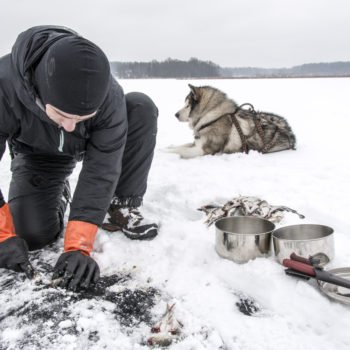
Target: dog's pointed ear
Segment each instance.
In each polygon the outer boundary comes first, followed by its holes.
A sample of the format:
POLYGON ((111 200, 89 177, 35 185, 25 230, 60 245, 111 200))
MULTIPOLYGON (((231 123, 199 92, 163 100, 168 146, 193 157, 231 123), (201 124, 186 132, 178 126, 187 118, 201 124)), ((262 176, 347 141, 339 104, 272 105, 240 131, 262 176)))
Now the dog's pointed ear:
POLYGON ((196 100, 196 102, 199 98, 199 88, 194 86, 190 84, 187 85, 190 87, 190 88, 193 94, 194 100, 196 100))

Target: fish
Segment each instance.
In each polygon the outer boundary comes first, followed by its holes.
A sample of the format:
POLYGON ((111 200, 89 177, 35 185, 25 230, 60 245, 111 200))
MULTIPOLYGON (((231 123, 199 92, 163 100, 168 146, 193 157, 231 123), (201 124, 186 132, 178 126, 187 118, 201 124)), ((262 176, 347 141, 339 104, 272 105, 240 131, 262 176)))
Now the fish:
POLYGON ((156 334, 151 336, 147 341, 147 344, 151 346, 161 346, 163 347, 170 346, 174 340, 179 340, 181 337, 181 332, 184 325, 176 318, 174 314, 175 308, 175 303, 170 306, 167 304, 165 313, 163 314, 161 318, 151 329, 151 333, 156 334))
POLYGON ((207 217, 205 224, 209 227, 218 220, 225 217, 236 216, 251 216, 263 218, 275 223, 279 223, 284 217, 284 212, 290 212, 299 216, 302 220, 306 217, 295 210, 283 205, 271 205, 265 200, 252 196, 239 196, 227 201, 224 205, 210 203, 197 209, 204 212, 207 217))

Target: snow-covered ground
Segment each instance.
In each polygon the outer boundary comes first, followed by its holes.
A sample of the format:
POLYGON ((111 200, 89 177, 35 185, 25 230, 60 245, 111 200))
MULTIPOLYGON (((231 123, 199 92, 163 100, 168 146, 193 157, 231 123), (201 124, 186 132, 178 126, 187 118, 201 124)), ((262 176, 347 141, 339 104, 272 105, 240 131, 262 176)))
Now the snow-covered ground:
MULTIPOLYGON (((300 223, 325 224, 335 229, 335 258, 329 267, 350 267, 350 226, 349 221, 350 199, 350 168, 349 161, 350 119, 349 102, 350 78, 333 79, 179 80, 119 80, 125 91, 141 91, 151 96, 159 108, 158 140, 144 203, 144 212, 160 222, 160 233, 154 240, 146 242, 131 241, 119 232, 111 233, 99 230, 93 257, 98 261, 103 275, 118 273, 132 275, 131 280, 123 283, 129 288, 144 288, 149 285, 161 291, 152 310, 155 319, 164 311, 166 303, 176 303, 176 316, 183 324, 184 339, 171 345, 169 349, 267 349, 271 350, 298 349, 350 349, 350 334, 348 327, 350 307, 329 300, 314 284, 296 280, 284 274, 284 268, 275 261, 274 257, 257 259, 241 265, 219 257, 214 250, 215 229, 204 225, 204 214, 197 210, 200 206, 213 202, 223 203, 239 195, 259 196, 272 204, 289 206, 307 217, 303 220, 288 212, 278 227, 300 223), (187 160, 164 151, 165 147, 192 141, 192 134, 187 125, 176 120, 174 113, 181 108, 188 91, 188 83, 195 85, 211 85, 224 91, 238 103, 251 102, 256 109, 281 115, 289 121, 297 137, 297 150, 264 155, 257 153, 208 156, 187 160), (259 304, 261 310, 253 316, 243 315, 236 306, 239 294, 248 295, 259 304)), ((72 312, 74 319, 61 322, 53 344, 48 346, 45 331, 53 333, 52 327, 44 325, 40 330, 44 349, 142 349, 148 347, 139 340, 149 336, 149 327, 142 323, 133 331, 124 329, 116 320, 105 315, 106 309, 78 303, 72 312), (76 327, 76 332, 72 334, 64 333, 68 327, 76 327), (100 334, 95 340, 90 336, 94 332, 100 334)), ((29 328, 17 328, 19 320, 10 317, 0 321, 0 349, 34 349, 23 345, 22 338, 29 328)), ((0 291, 0 315, 21 300, 30 298, 30 282, 24 281, 16 291, 0 291)), ((6 197, 10 178, 10 161, 7 152, 1 163, 0 185, 6 197)), ((57 252, 43 252, 41 257, 53 264, 58 256, 57 252)), ((79 171, 79 166, 71 178, 71 186, 75 186, 79 171)), ((0 282, 9 274, 2 269, 0 273, 0 282)))

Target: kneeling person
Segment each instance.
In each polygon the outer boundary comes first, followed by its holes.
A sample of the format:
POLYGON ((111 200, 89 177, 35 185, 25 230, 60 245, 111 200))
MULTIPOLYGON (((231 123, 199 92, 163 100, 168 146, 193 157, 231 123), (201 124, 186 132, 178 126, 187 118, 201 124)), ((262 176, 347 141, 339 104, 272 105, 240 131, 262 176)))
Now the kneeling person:
POLYGON ((90 256, 97 231, 108 210, 111 216, 108 228, 112 230, 120 229, 129 237, 135 239, 149 239, 157 236, 157 224, 143 224, 139 209, 147 186, 147 178, 152 161, 156 138, 158 110, 151 99, 142 93, 131 93, 124 95, 123 90, 111 74, 108 59, 99 47, 68 28, 48 26, 33 27, 20 34, 10 54, 0 58, 0 159, 8 141, 12 158, 12 176, 7 204, 0 191, 0 268, 6 268, 31 274, 28 251, 42 248, 56 239, 64 228, 63 219, 67 204, 71 201, 71 209, 65 233, 64 249, 55 266, 53 278, 63 277, 61 285, 73 289, 79 286, 87 286, 99 279, 99 266, 90 256), (84 160, 73 198, 71 199, 68 179, 78 160, 84 160))

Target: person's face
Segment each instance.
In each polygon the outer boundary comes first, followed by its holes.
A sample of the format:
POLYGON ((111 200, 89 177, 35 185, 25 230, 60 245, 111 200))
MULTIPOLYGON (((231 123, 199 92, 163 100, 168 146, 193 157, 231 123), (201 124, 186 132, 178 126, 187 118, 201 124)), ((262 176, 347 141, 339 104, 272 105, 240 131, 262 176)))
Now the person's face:
POLYGON ((49 118, 65 130, 65 131, 70 132, 74 131, 76 124, 82 121, 84 121, 95 116, 97 112, 88 115, 82 116, 71 114, 66 113, 53 106, 49 104, 46 104, 46 113, 49 118))

